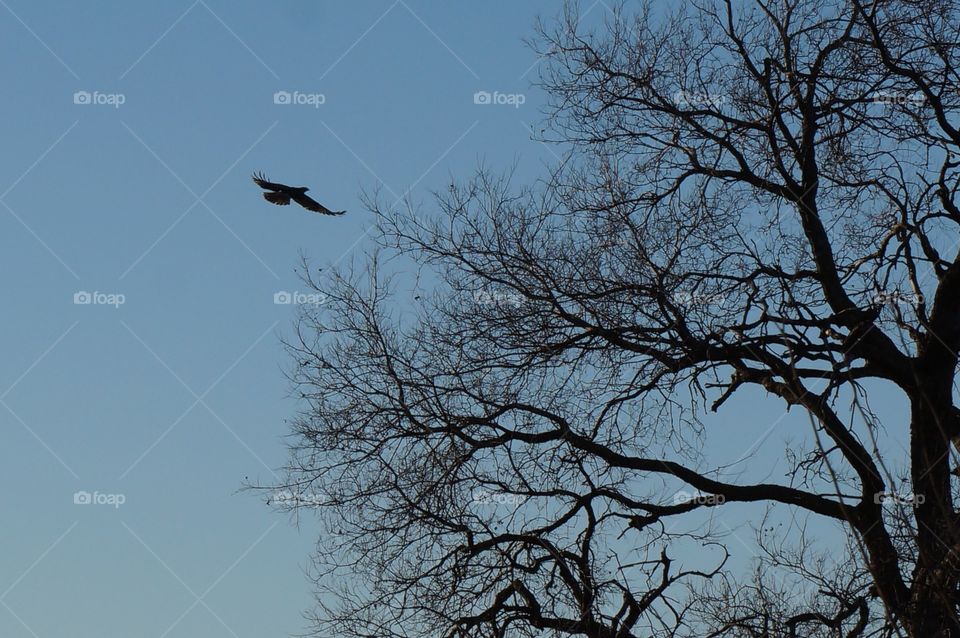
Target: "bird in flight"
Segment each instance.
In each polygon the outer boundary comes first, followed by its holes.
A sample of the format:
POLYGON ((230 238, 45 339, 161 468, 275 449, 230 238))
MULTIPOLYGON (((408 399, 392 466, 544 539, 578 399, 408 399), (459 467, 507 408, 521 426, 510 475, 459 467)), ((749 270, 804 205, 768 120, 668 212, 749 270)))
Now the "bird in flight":
POLYGON ((308 187, 294 187, 268 181, 262 173, 255 173, 252 178, 255 183, 264 190, 263 197, 268 201, 277 205, 289 205, 291 199, 307 210, 327 215, 342 215, 347 211, 331 211, 307 195, 308 187))

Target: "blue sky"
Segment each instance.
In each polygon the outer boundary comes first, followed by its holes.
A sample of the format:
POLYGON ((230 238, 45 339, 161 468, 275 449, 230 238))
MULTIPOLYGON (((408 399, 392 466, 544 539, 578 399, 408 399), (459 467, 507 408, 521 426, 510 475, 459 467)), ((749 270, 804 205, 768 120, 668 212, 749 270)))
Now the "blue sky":
MULTIPOLYGON (((6 514, 0 534, 0 635, 18 638, 134 636, 211 637, 281 636, 300 631, 311 594, 303 572, 318 530, 306 519, 298 528, 240 488, 245 478, 267 482, 285 459, 285 421, 297 410, 283 373, 290 363, 279 345, 296 315, 293 306, 273 303, 276 292, 304 290, 294 270, 302 252, 318 267, 344 262, 367 249, 370 216, 358 199, 363 189, 425 202, 454 175, 466 176, 481 162, 500 169, 518 162, 518 181, 534 179, 555 152, 530 138, 540 119, 536 55, 523 44, 537 15, 552 16, 557 2, 362 2, 207 0, 155 3, 0 0, 0 68, 6 88, 1 97, 0 280, 8 295, 0 341, 0 419, 6 514), (327 207, 350 211, 340 219, 267 205, 248 177, 256 169, 279 181, 307 185, 327 207), (523 104, 474 104, 477 91, 522 96, 523 104), (75 492, 96 492, 101 504, 75 505, 75 492)), ((730 458, 769 427, 783 410, 772 404, 759 420, 739 424, 730 458)), ((600 18, 606 5, 584 3, 583 9, 600 18)))
POLYGON ((3 151, 0 155, 0 278, 9 295, 0 342, 0 425, 5 433, 0 462, 8 486, 0 556, 0 635, 11 637, 198 636, 283 636, 302 630, 301 612, 312 602, 304 571, 317 531, 307 520, 297 528, 251 493, 237 493, 245 478, 267 482, 285 459, 285 422, 296 410, 283 374, 289 363, 279 344, 295 319, 293 306, 273 303, 274 293, 304 289, 294 270, 302 252, 319 268, 360 254, 370 244, 364 233, 371 220, 357 198, 363 189, 428 201, 429 193, 484 161, 496 167, 519 161, 521 176, 536 176, 552 152, 530 138, 528 128, 539 120, 535 54, 523 44, 538 13, 553 14, 556 3, 264 2, 214 0, 154 3, 108 2, 63 3, 0 1, 0 69, 7 88, 0 99, 3 151), (334 219, 267 205, 248 177, 256 169, 287 183, 308 185, 322 203, 350 214, 334 219), (524 105, 474 105, 474 92, 524 93, 524 105), (74 505, 77 491, 95 493, 123 504, 74 505), (101 293, 89 304, 74 304, 75 293, 101 293), (275 104, 276 92, 286 90, 297 104, 275 104))

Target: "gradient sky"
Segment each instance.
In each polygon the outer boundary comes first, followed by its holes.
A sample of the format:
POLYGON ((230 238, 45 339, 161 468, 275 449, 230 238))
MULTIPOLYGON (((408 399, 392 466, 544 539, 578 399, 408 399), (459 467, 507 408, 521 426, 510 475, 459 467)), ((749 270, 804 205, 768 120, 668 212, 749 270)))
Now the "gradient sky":
MULTIPOLYGON (((304 571, 317 531, 307 519, 297 528, 251 493, 237 493, 245 478, 268 483, 285 458, 286 420, 297 411, 283 373, 290 366, 279 340, 291 330, 295 308, 274 302, 275 292, 304 290, 294 271, 301 252, 321 267, 362 254, 371 217, 358 200, 363 189, 425 202, 454 175, 466 176, 481 162, 498 169, 518 162, 518 181, 533 179, 555 151, 531 139, 543 97, 535 87, 537 57, 524 43, 536 16, 556 13, 557 2, 357 2, 210 0, 142 3, 96 0, 81 3, 0 0, 0 69, 6 87, 0 98, 0 251, 2 287, 9 292, 0 333, 0 421, 5 513, 0 539, 0 635, 12 638, 143 636, 198 638, 284 636, 304 629, 300 614, 312 601, 304 571), (248 177, 256 169, 287 183, 309 185, 319 201, 349 215, 330 219, 265 203, 248 177), (474 104, 477 90, 524 95, 524 105, 474 104), (122 506, 74 504, 77 491, 122 496, 122 506), (277 91, 300 94, 321 105, 274 103, 277 91), (74 295, 99 292, 96 301, 121 303, 75 304, 74 295)), ((732 423, 730 460, 779 427, 804 421, 771 404, 769 418, 732 423)), ((608 11, 604 3, 583 4, 592 19, 608 11)))

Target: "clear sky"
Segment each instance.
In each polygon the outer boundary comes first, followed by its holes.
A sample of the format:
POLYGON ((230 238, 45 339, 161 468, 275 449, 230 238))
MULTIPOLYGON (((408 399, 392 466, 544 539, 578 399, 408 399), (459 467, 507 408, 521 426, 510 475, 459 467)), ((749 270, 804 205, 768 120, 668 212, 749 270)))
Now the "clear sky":
MULTIPOLYGON (((297 528, 251 493, 237 493, 245 478, 268 483, 287 457, 283 439, 296 408, 283 373, 290 364, 279 343, 294 320, 294 306, 274 303, 275 293, 304 291, 295 271, 301 252, 321 267, 363 252, 371 217, 358 200, 363 189, 428 202, 430 191, 444 188, 451 175, 467 176, 481 161, 497 169, 518 161, 520 181, 538 176, 555 152, 530 138, 541 118, 535 54, 523 43, 537 15, 552 16, 558 2, 434 2, 411 0, 357 2, 214 0, 157 2, 0 0, 0 69, 6 89, 0 95, 0 280, 7 295, 0 334, 0 467, 6 483, 0 557, 0 635, 12 638, 147 636, 186 638, 286 636, 304 629, 300 613, 310 606, 309 584, 303 574, 316 532, 307 520, 297 528), (293 185, 307 185, 325 206, 350 213, 337 219, 267 204, 249 178, 255 169, 293 185), (496 104, 475 104, 476 92, 487 90, 496 104), (75 504, 76 493, 89 492, 92 504, 75 504)), ((741 423, 730 458, 780 425, 775 405, 770 419, 741 423)), ((599 16, 608 8, 586 2, 582 8, 599 16)))
POLYGON ((482 160, 497 167, 519 160, 521 174, 534 176, 552 153, 529 136, 539 116, 535 56, 523 43, 537 14, 553 14, 556 2, 439 3, 418 0, 354 2, 214 0, 155 2, 1 0, 0 5, 0 70, 6 87, 0 96, 0 280, 8 295, 0 337, 0 421, 4 443, 0 448, 6 514, 0 532, 0 634, 6 637, 205 636, 282 636, 300 631, 311 594, 303 574, 316 532, 307 521, 298 529, 251 493, 237 493, 245 478, 267 482, 285 459, 285 421, 297 410, 283 374, 289 363, 279 344, 295 317, 292 305, 274 304, 274 293, 304 289, 294 271, 302 251, 318 267, 348 258, 370 244, 363 234, 372 219, 357 197, 376 188, 425 201, 454 174, 465 175, 482 160), (254 169, 286 183, 307 185, 324 205, 350 214, 335 219, 266 204, 249 178, 254 169), (524 93, 524 105, 474 104, 475 92, 524 93), (78 491, 95 492, 102 504, 74 505, 78 491), (74 294, 86 291, 93 304, 74 304, 74 294), (274 103, 277 91, 290 93, 290 104, 274 103))

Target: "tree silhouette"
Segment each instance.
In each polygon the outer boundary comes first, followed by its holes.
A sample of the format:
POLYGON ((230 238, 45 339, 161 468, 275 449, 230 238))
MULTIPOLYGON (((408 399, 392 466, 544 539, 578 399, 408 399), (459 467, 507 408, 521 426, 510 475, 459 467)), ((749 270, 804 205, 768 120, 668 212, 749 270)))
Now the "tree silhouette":
POLYGON ((322 538, 317 554, 318 629, 351 636, 912 636, 959 636, 957 491, 950 472, 950 444, 960 433, 954 388, 960 332, 958 26, 957 4, 949 0, 816 0, 740 3, 700 0, 680 6, 650 5, 617 9, 601 28, 586 29, 573 6, 538 30, 543 85, 550 97, 549 137, 572 148, 568 159, 542 182, 524 187, 486 171, 438 196, 436 214, 424 216, 368 202, 379 217, 381 248, 362 269, 342 269, 318 283, 331 302, 304 315, 293 344, 305 408, 296 423, 288 485, 324 491, 320 515, 340 533, 322 538), (749 482, 707 461, 700 440, 705 411, 748 423, 754 414, 728 410, 734 397, 773 403, 809 416, 808 436, 786 454, 787 474, 781 481, 749 482), (778 538, 759 529, 760 557, 752 574, 733 571, 721 529, 698 523, 726 511, 753 511, 758 521, 786 510, 799 524, 778 538), (438 284, 404 314, 401 284, 382 265, 383 256, 411 259, 438 284), (845 542, 822 552, 803 526, 828 521, 845 532, 845 542), (869 407, 881 398, 908 406, 908 422, 884 420, 869 407))

